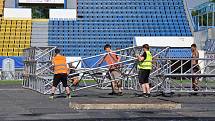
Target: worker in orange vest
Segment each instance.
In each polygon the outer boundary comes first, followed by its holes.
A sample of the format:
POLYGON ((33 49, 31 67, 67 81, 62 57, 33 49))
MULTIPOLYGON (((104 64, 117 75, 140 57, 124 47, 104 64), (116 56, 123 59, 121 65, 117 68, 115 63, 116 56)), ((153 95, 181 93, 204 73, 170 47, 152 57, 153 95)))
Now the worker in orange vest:
POLYGON ((62 82, 63 86, 64 87, 65 87, 67 95, 67 98, 71 98, 70 93, 70 89, 68 85, 67 84, 67 78, 69 69, 67 64, 66 61, 66 57, 61 55, 60 56, 60 51, 59 49, 55 49, 55 55, 52 60, 52 62, 54 69, 54 76, 52 89, 51 94, 49 98, 52 99, 54 99, 54 94, 56 90, 57 85, 61 82, 62 82))

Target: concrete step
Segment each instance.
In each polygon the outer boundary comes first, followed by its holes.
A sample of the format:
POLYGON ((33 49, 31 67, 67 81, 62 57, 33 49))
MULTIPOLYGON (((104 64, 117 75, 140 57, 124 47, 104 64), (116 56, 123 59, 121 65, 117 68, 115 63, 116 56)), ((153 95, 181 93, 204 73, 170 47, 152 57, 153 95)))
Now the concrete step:
POLYGON ((41 43, 45 42, 48 43, 48 39, 46 38, 35 38, 31 39, 32 44, 33 43, 37 43, 41 42, 41 43))
POLYGON ((48 46, 48 43, 47 42, 41 43, 43 42, 33 43, 32 41, 31 46, 34 47, 39 47, 44 46, 48 46))

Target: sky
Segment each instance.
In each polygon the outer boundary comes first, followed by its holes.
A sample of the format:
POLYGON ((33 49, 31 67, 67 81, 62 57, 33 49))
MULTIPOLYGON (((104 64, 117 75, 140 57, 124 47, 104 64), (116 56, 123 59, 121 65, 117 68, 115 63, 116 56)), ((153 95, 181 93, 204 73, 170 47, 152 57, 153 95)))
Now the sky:
POLYGON ((189 9, 190 8, 192 8, 198 5, 209 1, 210 0, 187 0, 188 2, 189 9))

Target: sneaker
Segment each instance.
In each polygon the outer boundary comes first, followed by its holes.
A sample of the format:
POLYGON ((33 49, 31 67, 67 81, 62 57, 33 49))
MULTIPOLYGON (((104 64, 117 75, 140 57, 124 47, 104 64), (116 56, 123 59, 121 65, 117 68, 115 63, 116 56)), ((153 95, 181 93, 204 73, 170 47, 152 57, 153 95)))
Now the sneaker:
POLYGON ((54 96, 49 96, 49 99, 52 100, 54 99, 54 96))
POLYGON ((66 96, 67 99, 71 99, 71 95, 70 94, 66 96))
POLYGON ((118 95, 119 96, 123 96, 123 93, 122 92, 118 92, 117 96, 118 95))
POLYGON ((148 98, 150 96, 147 94, 143 94, 143 97, 148 98))
POLYGON ((145 94, 141 93, 143 94, 137 94, 136 96, 139 98, 143 98, 145 94))
POLYGON ((118 95, 118 93, 114 92, 110 92, 112 93, 108 93, 108 95, 118 95))
POLYGON ((197 91, 200 89, 197 87, 196 87, 192 90, 197 91))
POLYGON ((147 97, 151 97, 151 94, 149 93, 145 95, 149 96, 147 97))
POLYGON ((70 95, 65 97, 68 99, 71 99, 71 96, 70 95))

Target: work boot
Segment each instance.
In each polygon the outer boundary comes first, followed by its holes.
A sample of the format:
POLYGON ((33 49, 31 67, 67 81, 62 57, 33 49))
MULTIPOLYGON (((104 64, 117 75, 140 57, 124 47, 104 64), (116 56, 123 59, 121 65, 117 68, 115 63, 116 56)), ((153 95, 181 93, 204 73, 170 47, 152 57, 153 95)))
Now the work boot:
POLYGON ((52 95, 48 97, 50 98, 48 99, 53 100, 54 98, 54 96, 52 95))

